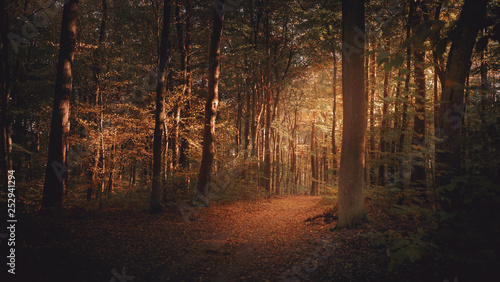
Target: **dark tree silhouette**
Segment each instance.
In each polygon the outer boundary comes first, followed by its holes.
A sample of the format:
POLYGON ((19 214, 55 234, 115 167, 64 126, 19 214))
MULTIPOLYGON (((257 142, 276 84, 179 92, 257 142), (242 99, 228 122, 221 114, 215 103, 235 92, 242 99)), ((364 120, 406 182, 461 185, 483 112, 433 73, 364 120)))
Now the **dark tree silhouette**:
POLYGON ((70 127, 70 98, 72 90, 72 67, 74 58, 76 43, 76 35, 78 11, 78 0, 70 0, 65 2, 63 10, 60 39, 60 45, 54 96, 49 145, 42 202, 42 209, 47 209, 60 207, 62 203, 62 198, 65 187, 68 168, 66 167, 67 151, 69 147, 68 138, 70 127))

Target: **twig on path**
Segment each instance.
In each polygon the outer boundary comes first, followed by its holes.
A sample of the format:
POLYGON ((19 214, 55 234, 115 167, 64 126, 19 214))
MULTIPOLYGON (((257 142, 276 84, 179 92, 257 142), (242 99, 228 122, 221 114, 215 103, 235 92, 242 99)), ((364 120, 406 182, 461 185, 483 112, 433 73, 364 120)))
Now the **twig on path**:
POLYGON ((324 218, 324 222, 328 224, 332 222, 334 220, 338 220, 338 218, 336 210, 332 209, 330 209, 321 214, 310 217, 304 221, 307 222, 311 222, 315 220, 320 218, 324 218))

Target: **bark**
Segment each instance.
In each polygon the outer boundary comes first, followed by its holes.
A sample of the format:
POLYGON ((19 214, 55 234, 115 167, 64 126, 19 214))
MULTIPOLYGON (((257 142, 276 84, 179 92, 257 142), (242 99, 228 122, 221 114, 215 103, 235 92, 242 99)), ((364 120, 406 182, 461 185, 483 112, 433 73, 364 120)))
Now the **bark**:
MULTIPOLYGON (((185 74, 185 81, 186 85, 184 95, 187 100, 187 105, 184 112, 186 113, 189 112, 190 106, 192 87, 191 64, 191 13, 192 13, 190 0, 186 0, 185 3, 186 12, 185 17, 185 38, 184 42, 185 46, 185 74)), ((180 149, 179 156, 179 164, 182 168, 186 168, 188 166, 187 159, 187 152, 189 147, 189 143, 186 137, 182 136, 181 139, 180 149)), ((186 122, 181 120, 181 130, 185 130, 186 126, 186 122)))
MULTIPOLYGON (((408 126, 407 123, 408 100, 402 102, 402 110, 401 131, 399 140, 398 151, 400 155, 399 162, 399 179, 400 183, 404 183, 404 178, 403 157, 401 156, 404 151, 405 137, 405 131, 408 126)), ((412 51, 410 43, 407 48, 407 61, 406 66, 408 72, 405 79, 405 87, 406 99, 409 99, 409 88, 411 68, 411 55, 412 51)), ((406 27, 406 37, 407 39, 411 37, 411 26, 413 14, 413 1, 410 1, 408 19, 406 27)))
POLYGON ((205 107, 205 113, 202 157, 198 179, 197 188, 198 193, 203 196, 206 204, 208 205, 207 199, 210 180, 212 171, 212 167, 215 151, 214 136, 215 138, 215 126, 218 103, 218 89, 220 69, 220 50, 222 31, 224 5, 221 5, 221 17, 214 8, 213 19, 213 27, 210 41, 209 58, 208 92, 208 95, 205 107))
POLYGON ((264 89, 265 93, 266 112, 265 129, 264 157, 265 169, 264 174, 265 180, 265 189, 269 194, 271 190, 271 162, 270 141, 271 119, 271 76, 270 69, 271 65, 270 40, 270 28, 269 17, 270 12, 269 7, 266 7, 265 20, 265 31, 266 33, 265 37, 266 45, 266 71, 265 75, 266 77, 265 82, 266 84, 264 89))
POLYGON ((443 141, 436 144, 436 161, 440 171, 436 178, 438 186, 449 184, 452 178, 460 175, 461 171, 461 132, 462 128, 461 119, 464 100, 464 85, 471 66, 471 57, 477 35, 484 21, 488 0, 466 0, 463 7, 454 31, 455 38, 452 42, 442 83, 442 93, 440 111, 436 128, 441 130, 443 141))
MULTIPOLYGON (((425 105, 424 101, 426 97, 426 86, 424 65, 425 63, 425 51, 423 51, 418 46, 414 46, 414 52, 415 64, 414 68, 415 74, 415 78, 414 76, 416 86, 414 107, 415 107, 413 139, 412 141, 413 145, 413 149, 417 155, 422 155, 425 148, 425 132, 426 128, 425 121, 425 105)), ((413 158, 412 159, 412 163, 413 171, 411 175, 411 181, 414 186, 425 187, 426 172, 425 171, 425 158, 418 156, 413 158)), ((415 14, 413 18, 412 26, 416 26, 420 24, 422 20, 421 11, 418 10, 415 14)))
POLYGON ((336 177, 337 175, 337 154, 336 133, 336 126, 337 98, 336 88, 337 82, 337 61, 335 51, 333 54, 333 83, 332 87, 333 95, 333 111, 332 132, 332 154, 333 158, 332 164, 333 176, 336 177))
POLYGON ((72 66, 74 58, 76 43, 76 33, 78 10, 78 0, 69 0, 64 4, 61 28, 59 56, 57 65, 57 69, 51 126, 49 141, 48 155, 42 201, 42 207, 44 210, 61 207, 62 202, 62 198, 65 187, 68 168, 66 165, 66 155, 68 148, 68 138, 70 127, 70 97, 72 89, 72 66))
POLYGON ((150 213, 157 213, 161 211, 161 186, 162 178, 161 174, 162 168, 162 140, 165 130, 165 103, 166 81, 167 63, 170 46, 169 40, 171 7, 171 0, 164 0, 164 15, 160 47, 159 60, 157 72, 156 101, 155 120, 155 124, 153 146, 153 177, 151 194, 150 209, 150 213))
POLYGON ((364 67, 363 62, 364 44, 364 38, 357 35, 357 31, 363 34, 365 29, 364 18, 364 0, 342 0, 342 46, 343 50, 342 63, 342 82, 344 107, 343 118, 344 123, 343 132, 339 177, 339 219, 336 228, 353 227, 368 220, 364 203, 363 190, 364 182, 363 178, 365 155, 366 111, 366 98, 364 86, 364 67), (352 52, 348 52, 350 47, 352 52))
MULTIPOLYGON (((389 79, 390 71, 388 72, 384 72, 383 96, 383 102, 381 123, 380 130, 380 155, 379 160, 386 160, 386 151, 388 147, 388 143, 385 136, 388 126, 387 122, 388 116, 387 117, 388 107, 388 103, 387 99, 389 96, 389 88, 388 90, 389 83, 389 79)), ((381 186, 385 185, 385 179, 386 163, 381 163, 379 167, 378 176, 378 182, 381 186)), ((390 41, 387 45, 388 50, 390 53, 390 41)))
POLYGON ((316 119, 314 118, 311 130, 311 139, 310 150, 311 158, 310 156, 311 162, 311 174, 312 182, 310 194, 313 195, 317 195, 318 193, 318 173, 316 149, 316 119))
MULTIPOLYGON (((374 112, 375 108, 375 103, 377 72, 376 54, 374 52, 371 56, 371 71, 370 75, 371 85, 370 91, 371 91, 369 98, 370 99, 369 110, 370 117, 369 132, 370 132, 369 137, 369 156, 370 160, 369 169, 369 174, 368 179, 370 184, 376 183, 375 174, 375 168, 374 170, 375 162, 375 120, 375 116, 374 112)), ((376 44, 372 44, 372 48, 376 48, 373 46, 376 44)))

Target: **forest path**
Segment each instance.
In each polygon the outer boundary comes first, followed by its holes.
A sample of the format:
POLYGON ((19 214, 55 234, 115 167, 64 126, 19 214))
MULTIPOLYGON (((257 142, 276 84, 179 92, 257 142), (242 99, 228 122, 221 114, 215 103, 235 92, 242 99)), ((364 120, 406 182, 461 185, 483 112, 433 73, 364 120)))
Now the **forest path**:
POLYGON ((325 200, 318 196, 279 196, 252 202, 239 202, 202 209, 190 220, 186 224, 189 233, 195 232, 201 235, 191 246, 187 246, 188 250, 178 263, 168 271, 155 275, 155 281, 193 279, 193 275, 198 272, 198 278, 211 281, 231 281, 273 279, 279 278, 298 258, 300 261, 300 254, 313 247, 314 241, 321 233, 328 233, 328 226, 323 224, 306 224, 304 220, 313 215, 322 212, 326 206, 325 200), (202 225, 206 232, 199 232, 202 225), (202 269, 196 269, 202 265, 202 269))
MULTIPOLYGON (((160 214, 150 215, 145 205, 142 209, 110 209, 103 212, 74 209, 56 217, 44 217, 36 214, 22 218, 17 231, 20 235, 19 242, 24 242, 19 249, 19 281, 112 281, 154 282, 167 281, 362 281, 405 281, 409 279, 388 279, 386 273, 388 259, 385 248, 373 248, 368 240, 359 236, 364 232, 389 229, 388 224, 398 226, 385 215, 387 207, 373 206, 368 201, 368 212, 374 223, 364 225, 356 229, 331 232, 334 223, 326 224, 320 219, 310 222, 304 222, 308 218, 332 208, 332 204, 320 197, 308 196, 274 196, 266 199, 219 204, 206 208, 194 208, 186 205, 168 207, 160 214)), ((415 273, 408 272, 409 277, 415 273)))
POLYGON ((235 246, 235 250, 228 259, 224 261, 217 267, 215 272, 219 275, 213 280, 218 281, 225 281, 244 278, 251 279, 253 275, 245 270, 261 269, 259 264, 264 262, 271 263, 272 255, 272 248, 278 245, 287 246, 294 243, 300 244, 299 240, 307 231, 304 227, 304 221, 310 216, 321 209, 321 197, 307 196, 287 196, 272 199, 261 202, 259 206, 241 207, 235 206, 226 219, 223 223, 226 228, 225 232, 218 234, 223 241, 235 241, 240 243, 235 246))

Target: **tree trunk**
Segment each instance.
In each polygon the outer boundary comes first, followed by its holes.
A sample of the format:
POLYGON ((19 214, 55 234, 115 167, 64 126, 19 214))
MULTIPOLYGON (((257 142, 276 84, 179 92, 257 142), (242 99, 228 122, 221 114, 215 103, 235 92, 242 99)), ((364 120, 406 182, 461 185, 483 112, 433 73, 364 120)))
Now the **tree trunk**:
POLYGON ((317 195, 318 191, 318 173, 316 149, 316 118, 314 118, 311 130, 311 139, 310 150, 311 158, 310 156, 311 162, 311 181, 312 179, 310 195, 317 195))
POLYGON ((333 159, 332 164, 333 176, 336 177, 337 175, 337 155, 336 134, 336 124, 337 102, 337 94, 336 90, 337 80, 337 63, 336 54, 334 50, 333 57, 333 83, 332 87, 333 95, 333 111, 332 132, 332 157, 333 159))
POLYGON ((167 64, 168 54, 170 47, 169 36, 170 28, 171 0, 164 0, 164 15, 161 39, 160 48, 159 60, 157 72, 156 102, 155 119, 155 124, 153 146, 153 175, 151 196, 150 209, 150 213, 157 213, 161 211, 161 185, 162 179, 161 175, 162 167, 162 141, 163 135, 166 129, 164 124, 165 118, 165 97, 166 87, 165 78, 167 70, 167 64))
POLYGON ((462 127, 461 120, 463 105, 465 80, 469 72, 471 65, 471 57, 478 32, 482 26, 486 12, 486 8, 488 0, 466 0, 464 4, 455 29, 456 38, 453 40, 449 54, 444 75, 444 81, 442 81, 442 93, 440 111, 436 128, 441 130, 443 141, 436 144, 436 162, 441 172, 436 176, 436 181, 439 186, 449 184, 451 179, 461 174, 461 131, 462 127))
POLYGON ((265 189, 269 194, 271 190, 271 162, 270 141, 271 119, 271 78, 270 67, 271 63, 270 42, 270 24, 269 19, 270 15, 270 11, 269 7, 266 7, 265 19, 266 55, 266 77, 265 82, 266 84, 264 89, 265 93, 266 112, 265 129, 265 149, 264 155, 265 169, 264 173, 265 181, 265 189))
POLYGON ((212 167, 215 151, 214 137, 215 135, 215 126, 218 103, 218 88, 220 69, 220 50, 224 8, 223 1, 221 1, 220 14, 214 9, 213 18, 213 27, 210 41, 209 58, 208 94, 205 109, 204 131, 203 140, 203 150, 197 187, 197 191, 204 199, 204 204, 208 206, 208 190, 211 177, 212 167))
POLYGON ((366 209, 364 204, 363 189, 364 184, 363 175, 365 156, 366 110, 366 101, 364 85, 364 67, 363 63, 364 39, 358 32, 364 35, 365 26, 364 21, 364 0, 342 0, 342 47, 343 51, 342 62, 342 82, 344 107, 343 118, 344 122, 339 177, 339 219, 336 228, 353 227, 368 220, 366 209))
MULTIPOLYGON (((369 153, 368 155, 370 160, 369 163, 369 174, 368 179, 370 184, 376 183, 375 168, 375 161, 376 157, 375 150, 375 116, 374 112, 375 108, 375 103, 377 71, 376 55, 374 52, 371 56, 371 88, 369 110, 370 118, 369 133, 370 131, 369 138, 369 153)), ((372 42, 372 49, 376 48, 372 42)))
MULTIPOLYGON (((386 152, 388 145, 385 134, 388 126, 387 121, 388 102, 387 99, 389 96, 389 88, 388 90, 389 83, 389 79, 390 71, 388 72, 384 72, 383 98, 383 102, 382 115, 380 128, 380 155, 379 160, 386 160, 386 152)), ((380 163, 378 174, 378 182, 381 186, 385 185, 385 179, 386 163, 380 163)), ((388 42, 387 45, 388 52, 390 52, 390 42, 388 42)))
MULTIPOLYGON (((402 188, 405 182, 404 177, 403 155, 405 144, 405 133, 407 126, 407 114, 409 99, 410 98, 409 91, 409 87, 411 71, 411 44, 409 44, 407 48, 407 61, 406 65, 407 73, 405 80, 405 94, 403 98, 402 105, 403 105, 402 110, 401 130, 400 135, 398 148, 399 158, 399 180, 402 188)), ((408 18, 406 28, 406 37, 407 39, 411 37, 411 27, 414 7, 413 1, 410 1, 408 18)))
POLYGON ((425 52, 419 51, 414 51, 415 63, 415 82, 416 86, 415 97, 415 105, 413 141, 413 149, 418 156, 412 158, 413 166, 413 171, 411 175, 411 182, 418 187, 425 187, 426 174, 425 171, 425 158, 418 155, 423 155, 425 150, 425 132, 426 128, 425 121, 425 105, 424 101, 426 97, 426 87, 424 67, 425 61, 425 52))
MULTIPOLYGON (((192 87, 191 64, 191 56, 190 58, 191 50, 191 13, 192 13, 190 0, 186 0, 185 3, 186 12, 185 19, 185 41, 184 39, 186 57, 185 58, 185 66, 186 72, 185 81, 186 85, 184 95, 185 93, 185 99, 187 99, 187 106, 185 110, 186 114, 190 108, 192 87)), ((187 152, 189 147, 189 143, 186 137, 181 137, 181 140, 179 156, 179 164, 182 168, 186 168, 188 166, 187 159, 187 152)), ((185 130, 186 126, 185 122, 181 121, 181 126, 182 130, 185 130)))
MULTIPOLYGON (((98 47, 95 51, 93 55, 93 67, 92 65, 93 78, 95 83, 94 102, 94 106, 99 108, 99 119, 102 120, 103 104, 100 83, 101 61, 102 55, 102 51, 104 44, 106 25, 108 17, 107 0, 102 0, 102 15, 101 24, 99 30, 98 43, 98 47)), ((93 162, 94 160, 93 168, 91 168, 88 187, 87 192, 87 200, 91 200, 93 195, 97 189, 97 180, 98 176, 100 148, 98 146, 94 153, 93 162)), ((102 129, 100 125, 99 126, 99 130, 102 135, 102 129)), ((102 121, 98 121, 99 125, 102 121)))
POLYGON ((74 58, 76 43, 76 33, 78 10, 78 0, 69 0, 64 4, 60 38, 60 46, 55 87, 55 91, 51 124, 48 155, 42 201, 42 208, 46 210, 52 208, 57 208, 61 206, 63 193, 66 185, 66 180, 68 168, 66 165, 66 155, 68 148, 68 138, 70 127, 70 97, 72 89, 72 66, 74 58))

